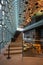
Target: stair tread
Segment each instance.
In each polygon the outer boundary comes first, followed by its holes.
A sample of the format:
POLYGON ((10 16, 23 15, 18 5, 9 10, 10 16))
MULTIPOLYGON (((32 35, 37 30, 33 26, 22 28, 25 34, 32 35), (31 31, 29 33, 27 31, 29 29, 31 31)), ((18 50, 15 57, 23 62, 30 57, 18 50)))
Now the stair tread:
POLYGON ((9 47, 12 48, 16 48, 14 49, 18 48, 18 49, 23 47, 9 47))
MULTIPOLYGON (((10 51, 11 56, 13 54, 17 54, 22 53, 22 50, 18 50, 14 51, 10 51)), ((4 55, 8 55, 8 51, 4 53, 4 55)))
MULTIPOLYGON (((10 50, 22 50, 22 47, 11 47, 10 50)), ((9 48, 5 49, 8 50, 8 49, 9 48)))
POLYGON ((14 44, 16 45, 11 44, 13 45, 10 45, 10 47, 21 47, 23 45, 14 44))
MULTIPOLYGON (((17 52, 19 53, 10 53, 10 55, 18 54, 22 54, 22 52, 17 52)), ((4 55, 8 55, 8 53, 4 53, 4 55)))
MULTIPOLYGON (((10 53, 22 52, 22 50, 12 50, 14 51, 10 51, 10 53)), ((6 53, 8 53, 8 51, 3 52, 6 53)))

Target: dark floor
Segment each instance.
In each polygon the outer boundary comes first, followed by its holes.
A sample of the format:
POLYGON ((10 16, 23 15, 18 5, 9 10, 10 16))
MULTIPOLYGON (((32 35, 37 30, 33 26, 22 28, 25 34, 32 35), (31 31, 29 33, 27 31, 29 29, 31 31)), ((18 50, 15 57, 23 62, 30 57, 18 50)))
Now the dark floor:
POLYGON ((32 49, 28 49, 24 51, 23 52, 23 57, 43 57, 43 52, 39 54, 39 53, 36 52, 36 50, 34 50, 34 53, 32 49))

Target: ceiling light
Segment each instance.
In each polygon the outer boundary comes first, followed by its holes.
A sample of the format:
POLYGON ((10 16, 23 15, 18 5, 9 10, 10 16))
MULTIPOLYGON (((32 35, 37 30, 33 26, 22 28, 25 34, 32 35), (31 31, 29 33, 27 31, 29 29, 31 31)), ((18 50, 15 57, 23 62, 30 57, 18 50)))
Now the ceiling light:
POLYGON ((36 6, 36 9, 40 7, 36 6))
POLYGON ((0 25, 1 28, 3 26, 1 25, 0 25))
POLYGON ((3 16, 5 14, 3 10, 2 12, 3 16))
POLYGON ((2 6, 0 3, 0 11, 2 7, 2 6))
POLYGON ((3 0, 1 0, 2 5, 3 4, 3 0))
POLYGON ((35 4, 36 5, 38 5, 37 1, 35 4))
POLYGON ((43 12, 43 10, 40 11, 43 12))
POLYGON ((30 10, 30 8, 27 9, 30 10))

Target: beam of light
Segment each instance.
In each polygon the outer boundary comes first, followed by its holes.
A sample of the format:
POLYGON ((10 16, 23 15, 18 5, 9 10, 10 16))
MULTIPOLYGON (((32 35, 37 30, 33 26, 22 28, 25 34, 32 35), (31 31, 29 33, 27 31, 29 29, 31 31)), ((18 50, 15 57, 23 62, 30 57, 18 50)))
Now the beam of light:
POLYGON ((24 29, 22 28, 17 28, 17 31, 24 31, 24 29))

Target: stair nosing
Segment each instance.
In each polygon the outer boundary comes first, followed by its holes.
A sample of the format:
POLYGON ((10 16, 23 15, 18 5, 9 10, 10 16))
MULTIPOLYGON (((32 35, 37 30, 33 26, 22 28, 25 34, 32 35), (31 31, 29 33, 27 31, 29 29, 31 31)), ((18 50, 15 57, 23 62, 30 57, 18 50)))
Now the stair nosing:
MULTIPOLYGON (((23 53, 21 52, 16 53, 12 52, 14 53, 10 53, 10 55, 19 54, 23 53)), ((8 53, 4 53, 4 55, 8 55, 8 53)))
MULTIPOLYGON (((17 50, 23 50, 21 49, 10 49, 10 51, 17 50)), ((8 49, 5 50, 8 51, 8 49)))

